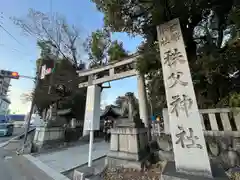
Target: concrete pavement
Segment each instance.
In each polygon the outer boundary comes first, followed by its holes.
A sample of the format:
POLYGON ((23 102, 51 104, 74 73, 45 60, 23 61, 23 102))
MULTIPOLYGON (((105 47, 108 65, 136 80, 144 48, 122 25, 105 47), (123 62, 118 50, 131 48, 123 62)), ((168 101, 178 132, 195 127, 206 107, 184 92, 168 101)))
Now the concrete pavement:
POLYGON ((31 162, 31 163, 35 165, 35 167, 39 168, 39 170, 43 172, 49 176, 53 180, 71 180, 62 174, 53 169, 42 162, 38 159, 28 154, 27 154, 23 156, 31 162))
MULTIPOLYGON (((23 139, 19 139, 19 140, 12 141, 12 139, 10 143, 7 142, 7 145, 1 148, 0 149, 0 154, 3 153, 8 155, 4 155, 2 156, 6 156, 8 160, 8 164, 5 163, 3 166, 0 159, 0 168, 5 165, 7 170, 8 169, 14 169, 13 177, 10 176, 8 177, 8 174, 12 175, 9 173, 6 175, 8 179, 15 180, 15 174, 19 176, 19 170, 21 170, 20 172, 22 175, 24 180, 70 180, 65 176, 64 176, 58 172, 57 172, 53 169, 52 169, 29 154, 25 155, 21 155, 17 156, 16 151, 20 149, 22 147, 23 139), (10 163, 11 163, 11 167, 6 166, 10 163), (34 174, 28 174, 32 172, 34 174), (44 177, 44 175, 46 176, 48 177, 44 177), (31 177, 34 176, 33 178, 31 177)), ((28 135, 27 143, 31 141, 33 137, 32 138, 33 133, 32 134, 28 135)), ((0 175, 0 180, 1 178, 1 173, 0 175)), ((23 179, 18 179, 21 180, 23 179)))
MULTIPOLYGON (((71 147, 67 149, 45 154, 40 154, 36 156, 36 159, 40 160, 40 161, 56 171, 60 173, 62 173, 86 164, 88 161, 89 144, 85 144, 79 146, 71 147)), ((109 150, 109 143, 107 143, 103 141, 99 142, 94 143, 93 147, 92 158, 93 160, 96 159, 106 156, 109 150)))
POLYGON ((14 153, 9 151, 7 151, 2 148, 0 150, 0 179, 5 180, 54 180, 41 170, 38 168, 32 163, 22 156, 18 156, 14 153))
MULTIPOLYGON (((2 147, 6 147, 9 143, 10 142, 14 141, 15 140, 19 140, 19 141, 23 140, 25 128, 17 128, 17 129, 13 135, 13 136, 4 137, 0 137, 0 140, 3 140, 1 141, 0 142, 0 148, 2 147)), ((28 139, 33 139, 34 133, 35 128, 31 128, 33 129, 30 129, 28 135, 28 139)), ((18 144, 17 146, 19 146, 18 144)))
MULTIPOLYGON (((4 176, 4 180, 14 180, 20 173, 23 179, 17 179, 20 180, 28 180, 28 176, 29 177, 33 176, 37 176, 29 180, 38 180, 38 177, 48 176, 48 178, 44 178, 40 179, 49 180, 70 180, 65 176, 60 173, 62 173, 74 169, 87 163, 88 159, 88 154, 89 148, 88 144, 83 144, 52 152, 40 154, 36 154, 35 157, 29 154, 21 156, 17 156, 13 153, 19 148, 21 144, 21 140, 15 143, 11 143, 4 147, 5 148, 0 148, 0 158, 2 153, 8 153, 12 152, 12 155, 2 155, 3 157, 7 157, 7 161, 0 160, 0 169, 2 166, 4 170, 0 170, 0 179, 1 179, 1 175, 4 171, 8 171, 4 176), (15 170, 11 176, 11 169, 15 170), (32 176, 30 172, 35 172, 32 176)), ((100 158, 106 155, 109 150, 109 144, 103 141, 98 142, 94 142, 93 149, 92 158, 94 160, 100 158)), ((28 136, 31 140, 31 136, 28 136)))
POLYGON ((0 137, 0 144, 5 142, 13 138, 14 137, 18 136, 22 134, 23 134, 25 129, 23 128, 14 128, 13 135, 11 136, 0 137))
POLYGON ((24 133, 24 130, 26 129, 22 128, 14 128, 13 135, 12 136, 8 136, 0 137, 0 148, 6 146, 9 142, 11 140, 19 136, 24 133))

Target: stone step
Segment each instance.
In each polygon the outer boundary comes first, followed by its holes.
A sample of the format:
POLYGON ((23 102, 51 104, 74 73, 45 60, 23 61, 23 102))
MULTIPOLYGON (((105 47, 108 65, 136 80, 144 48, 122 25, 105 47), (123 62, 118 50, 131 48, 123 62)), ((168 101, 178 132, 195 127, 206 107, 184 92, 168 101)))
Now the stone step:
POLYGON ((90 170, 88 171, 89 170, 85 170, 85 172, 81 172, 77 170, 74 171, 73 178, 75 180, 103 180, 105 179, 98 174, 95 174, 95 169, 91 168, 87 168, 90 170))

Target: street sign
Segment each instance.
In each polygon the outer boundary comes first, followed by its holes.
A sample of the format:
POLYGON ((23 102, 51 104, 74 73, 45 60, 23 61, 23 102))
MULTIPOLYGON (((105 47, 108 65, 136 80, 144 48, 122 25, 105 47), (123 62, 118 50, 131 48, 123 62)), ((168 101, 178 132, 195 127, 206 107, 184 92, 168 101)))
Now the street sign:
POLYGON ((151 119, 152 121, 156 121, 156 117, 153 115, 152 114, 151 119))
POLYGON ((84 130, 99 130, 100 128, 100 107, 101 87, 97 85, 93 85, 88 87, 87 92, 86 106, 85 115, 84 126, 84 130))

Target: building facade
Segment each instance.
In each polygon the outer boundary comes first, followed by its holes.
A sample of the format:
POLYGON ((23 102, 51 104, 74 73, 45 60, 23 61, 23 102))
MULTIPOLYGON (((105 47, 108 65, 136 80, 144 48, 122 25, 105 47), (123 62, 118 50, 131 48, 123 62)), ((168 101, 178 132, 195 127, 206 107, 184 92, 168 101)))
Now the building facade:
POLYGON ((2 96, 6 96, 8 92, 10 84, 11 79, 10 78, 0 77, 0 92, 2 96))
POLYGON ((8 109, 9 109, 9 105, 11 104, 10 100, 7 98, 7 94, 10 86, 10 83, 11 79, 10 78, 0 77, 0 114, 4 114, 7 113, 8 109))

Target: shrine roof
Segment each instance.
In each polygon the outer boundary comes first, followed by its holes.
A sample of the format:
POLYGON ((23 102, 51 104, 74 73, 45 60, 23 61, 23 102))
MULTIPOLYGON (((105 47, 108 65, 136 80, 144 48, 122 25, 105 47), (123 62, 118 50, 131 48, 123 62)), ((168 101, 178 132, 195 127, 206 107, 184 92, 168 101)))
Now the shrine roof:
POLYGON ((111 113, 116 116, 122 116, 121 109, 120 107, 113 105, 108 105, 110 106, 106 106, 105 108, 106 109, 101 112, 101 117, 108 116, 108 114, 112 114, 111 113))

